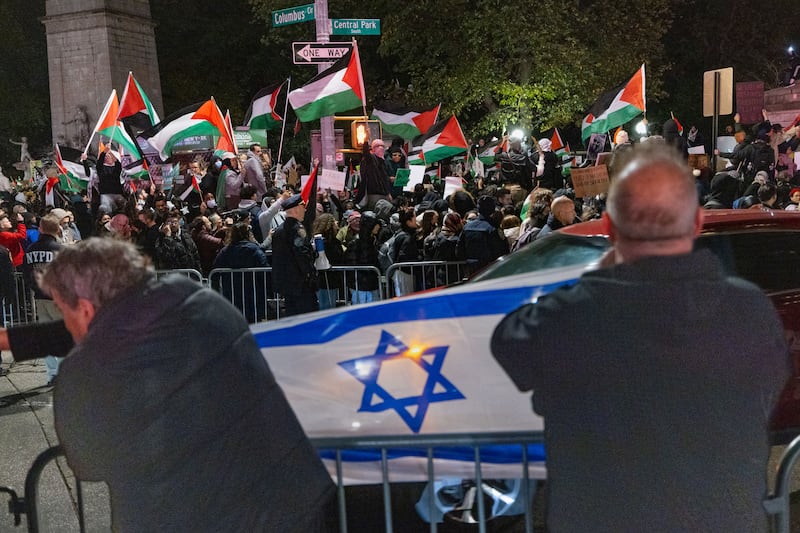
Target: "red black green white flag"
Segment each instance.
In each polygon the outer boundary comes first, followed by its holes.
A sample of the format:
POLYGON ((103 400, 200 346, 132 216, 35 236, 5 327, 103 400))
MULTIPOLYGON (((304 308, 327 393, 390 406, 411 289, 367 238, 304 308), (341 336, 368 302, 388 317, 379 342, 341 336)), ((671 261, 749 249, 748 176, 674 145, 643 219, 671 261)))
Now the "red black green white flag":
POLYGON ((279 127, 283 119, 277 112, 277 104, 280 93, 286 83, 286 79, 282 82, 265 87, 258 91, 253 98, 245 116, 244 124, 252 129, 262 129, 269 130, 279 127))
POLYGON ((391 103, 385 103, 374 108, 371 117, 380 121, 385 135, 397 136, 405 140, 410 140, 427 133, 437 121, 441 103, 429 110, 417 111, 410 108, 391 103))
POLYGON ((582 123, 582 140, 586 141, 591 135, 597 133, 604 134, 618 126, 622 125, 646 111, 645 70, 644 63, 629 80, 605 93, 592 105, 582 123))
POLYGON ((153 105, 140 85, 130 71, 123 91, 119 106, 118 113, 116 118, 132 129, 135 133, 139 133, 150 128, 159 122, 160 119, 153 105))
MULTIPOLYGON (((438 161, 457 155, 461 154, 467 151, 468 145, 461 128, 455 116, 454 114, 450 118, 440 121, 431 128, 426 135, 422 138, 415 139, 414 146, 421 146, 421 158, 425 165, 430 165, 438 161)), ((412 163, 410 157, 408 163, 412 163)))
POLYGON ((309 122, 327 116, 365 106, 365 89, 357 45, 354 41, 352 49, 338 60, 329 68, 320 73, 303 86, 290 92, 288 99, 298 118, 302 122, 309 122))

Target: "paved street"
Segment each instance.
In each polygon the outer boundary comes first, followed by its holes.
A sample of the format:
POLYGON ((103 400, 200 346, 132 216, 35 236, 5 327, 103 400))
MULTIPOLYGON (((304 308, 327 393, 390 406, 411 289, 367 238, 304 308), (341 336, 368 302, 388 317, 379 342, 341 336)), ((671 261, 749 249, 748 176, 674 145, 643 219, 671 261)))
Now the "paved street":
MULTIPOLYGON (((24 491, 24 483, 26 474, 37 455, 57 442, 53 425, 52 388, 46 386, 46 373, 43 360, 14 364, 8 376, 0 378, 0 466, 0 485, 12 488, 21 496, 24 491)), ((79 531, 75 503, 74 478, 63 460, 59 464, 51 463, 44 471, 39 485, 40 495, 40 532, 69 533, 79 531)), ((110 531, 107 493, 101 484, 84 484, 84 495, 88 532, 110 531)), ((15 527, 12 514, 7 513, 9 496, 0 493, 0 532, 27 531, 27 521, 23 515, 21 526, 15 527)), ((9 353, 3 352, 3 363, 11 362, 9 353)))

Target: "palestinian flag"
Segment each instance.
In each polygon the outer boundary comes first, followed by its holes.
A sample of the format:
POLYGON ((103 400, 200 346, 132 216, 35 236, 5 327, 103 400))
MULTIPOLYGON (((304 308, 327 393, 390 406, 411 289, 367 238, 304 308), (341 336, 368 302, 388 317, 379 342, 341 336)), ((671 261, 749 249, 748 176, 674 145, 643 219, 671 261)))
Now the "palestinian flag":
MULTIPOLYGON (((62 190, 66 192, 80 192, 86 190, 89 178, 85 175, 85 169, 82 163, 73 161, 65 160, 62 156, 60 146, 56 144, 54 150, 55 163, 58 170, 58 182, 62 190)), ((80 155, 78 152, 77 157, 79 162, 80 155)), ((70 151, 77 152, 77 149, 70 151)))
POLYGON ((645 67, 644 63, 629 81, 603 94, 592 106, 583 120, 582 127, 582 140, 586 141, 593 133, 605 133, 631 120, 646 110, 645 85, 645 67))
POLYGON ((365 105, 365 90, 357 45, 354 41, 353 48, 330 67, 313 78, 305 85, 289 93, 288 99, 299 120, 303 122, 309 122, 327 116, 331 116, 338 112, 347 111, 365 105))
POLYGON ((495 164, 495 158, 497 154, 507 150, 507 138, 502 141, 495 139, 488 144, 484 145, 483 149, 478 154, 478 159, 485 165, 491 165, 495 164))
POLYGON ((116 90, 112 90, 111 94, 91 135, 84 153, 88 152, 88 148, 95 134, 103 135, 113 142, 124 148, 127 153, 138 153, 138 147, 121 122, 117 118, 119 111, 119 103, 117 97, 116 90))
POLYGON ((180 196, 181 201, 185 201, 192 192, 196 192, 198 195, 202 195, 201 189, 199 184, 195 175, 191 175, 191 181, 190 186, 186 188, 180 196))
POLYGON ((146 159, 143 158, 128 164, 123 167, 123 174, 131 180, 150 180, 149 165, 146 159))
POLYGON ((422 146, 422 157, 426 165, 430 165, 438 161, 457 155, 464 153, 468 149, 468 145, 455 115, 453 115, 448 119, 442 120, 432 127, 424 137, 421 143, 417 141, 413 144, 422 146))
POLYGON ((158 114, 144 91, 136 80, 130 71, 126 83, 121 99, 117 116, 117 120, 121 121, 135 133, 140 133, 151 128, 160 121, 158 114))
POLYGON ((407 155, 407 160, 409 165, 425 165, 425 161, 422 157, 422 148, 421 144, 416 146, 412 145, 407 155))
POLYGON ((551 142, 551 150, 557 155, 565 151, 566 147, 563 141, 557 128, 555 128, 550 140, 551 142))
POLYGON ((166 118, 149 130, 142 133, 140 137, 148 141, 150 145, 158 151, 162 160, 167 160, 171 155, 175 145, 182 140, 194 136, 218 136, 223 135, 225 130, 224 121, 213 99, 206 102, 194 104, 180 110, 166 118))
POLYGON ((215 127, 218 131, 218 136, 226 138, 233 148, 233 152, 239 154, 236 148, 236 144, 234 140, 232 127, 229 127, 231 120, 226 121, 225 117, 218 106, 213 96, 198 109, 193 118, 205 119, 215 127))
POLYGON ((286 81, 263 88, 254 96, 246 113, 244 121, 245 125, 253 129, 262 129, 269 130, 278 127, 283 119, 276 111, 277 101, 279 95, 286 81))
POLYGON ((428 132, 431 127, 436 123, 441 104, 427 111, 419 112, 393 104, 388 103, 373 109, 371 118, 379 120, 382 124, 384 134, 396 136, 406 140, 415 138, 428 132))
POLYGON ((238 147, 235 142, 232 142, 231 139, 235 140, 229 110, 226 110, 224 121, 225 127, 228 135, 219 137, 216 147, 217 150, 221 150, 227 152, 232 152, 238 155, 238 147))
POLYGON ((675 122, 677 129, 678 134, 682 136, 684 129, 682 125, 675 116, 673 112, 672 111, 670 112, 671 118, 671 119, 675 122))

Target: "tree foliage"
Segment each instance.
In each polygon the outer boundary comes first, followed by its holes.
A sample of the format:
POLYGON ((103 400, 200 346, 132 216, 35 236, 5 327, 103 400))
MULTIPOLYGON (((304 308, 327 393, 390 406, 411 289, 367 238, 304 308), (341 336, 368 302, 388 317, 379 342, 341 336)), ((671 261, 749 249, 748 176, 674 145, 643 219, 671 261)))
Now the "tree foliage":
MULTIPOLYGON (((467 135, 497 134, 507 127, 521 127, 537 134, 554 126, 575 131, 586 110, 601 93, 626 80, 641 64, 646 62, 648 117, 652 123, 665 120, 671 110, 687 125, 702 115, 702 75, 705 70, 733 66, 735 81, 763 80, 769 90, 779 84, 787 59, 786 50, 800 21, 800 10, 788 0, 775 0, 766 9, 762 4, 716 0, 567 0, 559 1, 419 0, 412 2, 329 0, 330 18, 381 18, 382 35, 358 37, 368 99, 368 110, 383 99, 422 107, 443 103, 442 114, 456 113, 467 135)), ((240 124, 253 94, 267 84, 291 76, 293 87, 301 85, 317 72, 313 66, 292 64, 292 41, 315 41, 315 22, 272 28, 270 11, 304 3, 275 0, 196 1, 160 0, 149 2, 154 21, 165 114, 212 96, 232 113, 234 124, 240 124)), ((0 7, 0 127, 0 161, 8 172, 20 153, 7 139, 27 136, 34 157, 52 149, 45 31, 40 19, 45 13, 45 0, 3 0, 0 7)), ((296 138, 289 133, 284 153, 298 153, 309 145, 307 127, 296 138)), ((270 144, 275 151, 280 137, 270 134, 270 144)), ((295 119, 289 110, 289 130, 295 119)))
MULTIPOLYGON (((329 17, 381 17, 381 39, 366 37, 359 39, 370 104, 386 99, 399 100, 408 104, 427 106, 442 102, 444 114, 456 113, 465 128, 475 134, 499 132, 510 126, 539 131, 555 126, 579 122, 584 111, 600 93, 630 77, 643 62, 648 63, 648 95, 657 99, 661 92, 661 79, 667 67, 661 38, 669 27, 672 1, 664 0, 635 1, 627 3, 625 17, 617 16, 618 5, 607 0, 583 2, 575 1, 541 0, 533 4, 522 0, 509 0, 500 3, 489 0, 421 0, 401 3, 376 0, 368 4, 344 0, 329 6, 329 17), (624 54, 619 48, 615 35, 623 37, 626 43, 624 54), (381 72, 379 77, 369 77, 372 71, 381 72)), ((266 21, 272 10, 284 7, 279 0, 251 0, 255 12, 266 21)), ((280 42, 283 27, 271 30, 265 38, 271 42, 280 42)), ((287 29, 284 34, 290 39, 303 29, 287 29)))

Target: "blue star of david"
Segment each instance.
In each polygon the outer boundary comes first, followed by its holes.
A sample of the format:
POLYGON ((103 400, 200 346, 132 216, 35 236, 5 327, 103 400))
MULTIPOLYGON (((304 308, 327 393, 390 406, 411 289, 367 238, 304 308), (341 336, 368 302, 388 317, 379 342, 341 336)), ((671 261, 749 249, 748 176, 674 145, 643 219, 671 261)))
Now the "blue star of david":
POLYGON ((432 347, 410 358, 407 345, 386 331, 382 331, 380 340, 374 354, 337 363, 345 370, 365 385, 359 412, 381 412, 393 408, 401 418, 415 434, 419 432, 430 404, 436 402, 465 399, 464 395, 448 380, 440 373, 449 346, 432 347), (377 383, 383 362, 404 358, 413 362, 428 373, 428 377, 420 395, 395 398, 377 383), (388 353, 390 347, 395 349, 388 353), (412 412, 415 406, 417 411, 412 412))

